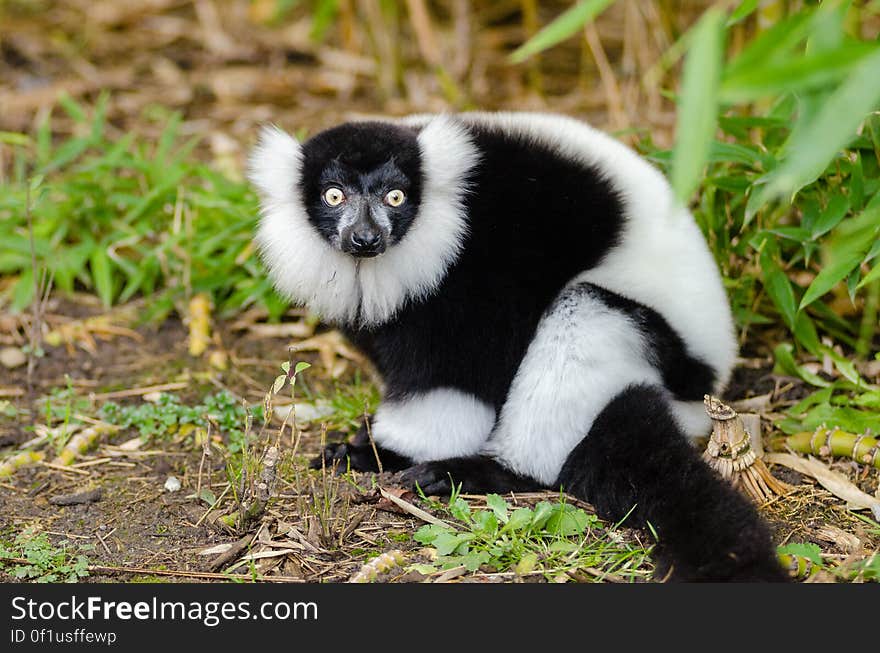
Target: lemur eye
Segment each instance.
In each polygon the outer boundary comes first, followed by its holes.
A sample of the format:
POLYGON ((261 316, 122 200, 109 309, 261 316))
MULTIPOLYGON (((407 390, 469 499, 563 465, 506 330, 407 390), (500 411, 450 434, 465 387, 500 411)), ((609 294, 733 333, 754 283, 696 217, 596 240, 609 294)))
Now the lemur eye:
POLYGON ((345 196, 342 190, 335 187, 331 187, 324 191, 323 196, 324 201, 330 206, 333 207, 337 206, 345 200, 345 196))
POLYGON ((403 191, 398 189, 394 189, 387 193, 385 197, 385 202, 393 207, 398 207, 402 205, 405 201, 406 197, 403 191))

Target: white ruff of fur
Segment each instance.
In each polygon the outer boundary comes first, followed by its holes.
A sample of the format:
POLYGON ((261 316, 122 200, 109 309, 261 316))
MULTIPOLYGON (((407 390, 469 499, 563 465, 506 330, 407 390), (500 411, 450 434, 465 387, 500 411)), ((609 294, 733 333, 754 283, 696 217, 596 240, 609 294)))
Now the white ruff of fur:
POLYGON ((440 388, 414 395, 404 400, 383 402, 378 408, 372 426, 372 434, 379 445, 420 462, 439 460, 452 457, 473 455, 479 452, 489 435, 495 422, 495 412, 492 407, 470 394, 451 388, 440 388))
POLYGON ((300 302, 329 322, 370 325, 386 322, 407 302, 425 297, 435 290, 459 254, 468 224, 463 205, 464 196, 468 189, 464 181, 478 160, 478 153, 466 130, 452 118, 439 116, 426 123, 418 135, 423 177, 422 199, 417 216, 402 240, 374 259, 356 259, 333 248, 309 222, 300 188, 302 148, 294 139, 277 128, 265 128, 251 157, 249 178, 259 191, 262 216, 256 238, 263 259, 278 290, 293 301, 300 302))
POLYGON ((533 138, 571 160, 588 164, 601 171, 623 198, 626 219, 622 243, 610 251, 597 267, 583 272, 575 281, 588 281, 648 306, 659 312, 682 337, 690 353, 708 363, 717 373, 716 393, 726 385, 737 351, 731 312, 716 264, 694 219, 676 200, 668 183, 661 173, 631 149, 608 135, 572 118, 540 113, 468 113, 461 116, 463 121, 533 138))

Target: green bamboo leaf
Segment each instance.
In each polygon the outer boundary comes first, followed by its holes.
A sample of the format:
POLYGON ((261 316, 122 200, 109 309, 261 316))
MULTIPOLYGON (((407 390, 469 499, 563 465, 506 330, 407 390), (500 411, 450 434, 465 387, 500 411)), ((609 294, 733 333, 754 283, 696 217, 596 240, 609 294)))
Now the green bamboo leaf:
POLYGON ((800 243, 810 239, 810 231, 801 227, 782 226, 766 230, 767 232, 778 236, 784 239, 791 240, 800 243))
POLYGON ((797 302, 789 279, 778 265, 776 261, 762 252, 761 259, 761 264, 763 275, 763 285, 785 321, 790 330, 794 330, 797 311, 797 302))
MULTIPOLYGON (((765 97, 818 88, 856 74, 854 70, 860 68, 868 60, 872 60, 878 49, 874 43, 852 42, 831 51, 820 51, 806 56, 792 56, 781 61, 766 63, 734 73, 727 71, 720 87, 721 102, 733 104, 752 101, 765 97)), ((875 77, 880 77, 875 66, 873 70, 875 77)))
POLYGON ((812 225, 811 234, 811 238, 814 240, 832 230, 843 218, 849 209, 849 200, 844 194, 837 194, 832 196, 829 200, 825 210, 821 212, 816 222, 812 225))
POLYGON ((806 38, 810 30, 810 21, 814 12, 810 10, 803 10, 779 22, 762 32, 738 55, 728 64, 725 73, 730 76, 762 66, 776 57, 787 52, 800 42, 806 38))
POLYGON ((775 160, 773 156, 757 147, 753 146, 736 143, 730 143, 719 141, 712 141, 708 159, 711 162, 729 162, 738 163, 745 166, 754 167, 758 162, 762 167, 770 168, 775 164, 775 160))
POLYGON ((109 307, 112 305, 114 296, 114 282, 112 272, 110 259, 104 246, 98 246, 92 250, 90 258, 90 265, 94 286, 105 307, 109 307))
POLYGON ((856 265, 850 272, 846 279, 846 287, 851 302, 855 303, 855 297, 857 290, 857 285, 859 281, 861 271, 859 265, 856 265))
POLYGON ((788 155, 782 165, 773 172, 763 194, 767 198, 795 192, 818 177, 838 153, 854 136, 860 124, 864 121, 867 114, 877 107, 880 99, 880 49, 873 47, 873 53, 856 66, 848 79, 829 95, 813 119, 804 137, 791 144, 788 155))
POLYGON ((828 265, 824 267, 809 286, 800 303, 799 310, 801 310, 833 288, 838 283, 842 280, 856 267, 861 263, 863 253, 840 255, 828 265))
POLYGON ((871 248, 866 255, 862 263, 868 263, 875 258, 880 255, 880 239, 878 239, 871 248))
POLYGON ((821 346, 818 334, 814 323, 807 313, 802 311, 797 314, 795 326, 793 332, 797 341, 808 351, 814 354, 818 355, 821 346))
POLYGON ((794 358, 793 352, 794 348, 790 343, 781 343, 774 348, 774 356, 776 363, 774 370, 775 372, 797 377, 817 387, 826 387, 832 384, 816 374, 797 364, 794 358))
POLYGON ((820 350, 822 354, 829 356, 838 372, 845 378, 852 383, 861 387, 865 387, 865 382, 857 371, 853 362, 837 353, 830 347, 822 346, 820 350))
POLYGON ((726 27, 729 27, 743 20, 755 11, 758 6, 758 0, 744 0, 731 14, 726 23, 726 27))
POLYGON ((709 9, 702 17, 694 30, 691 46, 684 63, 682 86, 678 103, 676 131, 676 140, 673 153, 671 181, 676 196, 685 203, 696 189, 713 143, 717 125, 717 92, 721 70, 723 43, 723 13, 716 9, 709 9))
POLYGON ((880 263, 879 261, 859 283, 856 287, 856 289, 860 289, 862 287, 880 279, 880 263))
POLYGON ((521 63, 530 57, 563 41, 574 34, 604 11, 615 0, 583 0, 563 13, 542 29, 510 55, 510 63, 521 63))
POLYGON ((845 37, 845 17, 852 0, 844 2, 824 2, 818 7, 806 47, 808 53, 834 49, 840 46, 845 37))

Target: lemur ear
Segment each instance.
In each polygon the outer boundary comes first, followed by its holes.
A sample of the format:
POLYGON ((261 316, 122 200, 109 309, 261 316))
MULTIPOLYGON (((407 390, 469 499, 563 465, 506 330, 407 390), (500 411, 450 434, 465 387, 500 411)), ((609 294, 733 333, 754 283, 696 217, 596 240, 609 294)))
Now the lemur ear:
POLYGON ((291 200, 291 192, 300 179, 302 159, 302 146, 290 135, 272 124, 262 127, 258 140, 249 157, 247 171, 248 178, 258 191, 264 203, 291 200))

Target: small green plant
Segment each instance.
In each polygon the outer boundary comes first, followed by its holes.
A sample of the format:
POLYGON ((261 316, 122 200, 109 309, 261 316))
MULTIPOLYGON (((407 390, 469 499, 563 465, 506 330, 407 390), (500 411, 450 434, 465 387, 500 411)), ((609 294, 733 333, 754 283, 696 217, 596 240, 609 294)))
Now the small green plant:
MULTIPOLYGON (((825 572, 843 581, 849 581, 857 578, 864 581, 880 581, 880 556, 876 553, 860 559, 852 559, 846 560, 836 565, 828 563, 822 556, 822 552, 818 545, 811 543, 793 543, 777 547, 777 551, 781 564, 790 570, 790 574, 795 578, 801 580, 806 579, 820 572, 825 572)), ((869 519, 856 515, 868 524, 877 524, 869 519)))
POLYGON ((86 411, 89 406, 89 401, 85 397, 77 396, 76 392, 69 375, 65 375, 66 387, 62 389, 55 387, 45 399, 45 417, 51 444, 56 453, 60 453, 69 440, 73 433, 71 426, 74 413, 80 413, 86 411), (56 430, 52 428, 57 419, 62 422, 56 430))
MULTIPOLYGON (((171 394, 162 393, 156 402, 130 406, 123 406, 113 402, 106 402, 99 411, 101 419, 124 428, 136 428, 142 437, 146 440, 165 437, 176 433, 184 426, 191 426, 207 428, 209 420, 223 433, 227 434, 229 439, 227 446, 230 452, 239 451, 245 445, 244 440, 245 433, 244 426, 247 416, 247 410, 226 390, 207 395, 201 403, 191 406, 183 404, 178 396, 171 394)), ((262 419, 263 406, 255 406, 253 411, 257 419, 262 419)))
POLYGON ((7 570, 17 579, 41 583, 67 582, 72 583, 88 575, 88 559, 84 555, 71 553, 65 545, 54 546, 45 533, 40 533, 34 528, 27 528, 17 534, 11 546, 0 542, 0 569, 7 570), (11 561, 10 559, 25 560, 26 562, 11 561))
POLYGON ((463 566, 470 572, 485 566, 497 572, 513 571, 522 574, 538 571, 549 577, 586 567, 609 573, 626 573, 632 578, 647 574, 645 565, 649 550, 624 543, 613 528, 607 529, 596 516, 565 502, 562 496, 557 502, 541 501, 534 508, 522 507, 513 509, 501 496, 493 494, 486 495, 487 510, 475 510, 455 492, 447 505, 434 504, 463 526, 458 528, 429 524, 422 527, 412 536, 416 541, 435 548, 437 556, 433 565, 419 567, 421 571, 432 571, 434 567, 441 569, 463 566))
POLYGON ((333 408, 332 421, 328 424, 328 428, 335 429, 342 429, 357 430, 364 419, 365 414, 372 414, 378 406, 380 401, 380 392, 374 384, 362 382, 358 374, 353 384, 338 388, 331 399, 331 407, 333 408))

